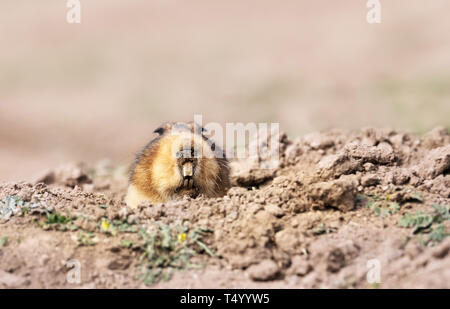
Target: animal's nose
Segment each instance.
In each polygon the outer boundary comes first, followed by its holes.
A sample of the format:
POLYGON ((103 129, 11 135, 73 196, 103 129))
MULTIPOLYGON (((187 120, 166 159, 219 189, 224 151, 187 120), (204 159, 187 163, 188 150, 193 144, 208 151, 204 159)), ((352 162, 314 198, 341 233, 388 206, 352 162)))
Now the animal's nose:
POLYGON ((182 172, 183 176, 185 179, 189 179, 193 177, 193 166, 192 162, 185 162, 182 167, 182 172))

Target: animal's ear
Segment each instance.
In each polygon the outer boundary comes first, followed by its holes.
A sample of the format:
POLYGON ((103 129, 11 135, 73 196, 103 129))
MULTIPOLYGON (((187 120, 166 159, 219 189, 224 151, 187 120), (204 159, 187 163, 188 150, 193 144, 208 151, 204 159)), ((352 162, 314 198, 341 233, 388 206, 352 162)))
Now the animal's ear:
POLYGON ((157 128, 152 132, 154 133, 158 133, 156 134, 162 135, 164 133, 165 129, 163 127, 159 127, 157 128))
POLYGON ((172 125, 171 123, 165 123, 160 126, 161 127, 156 128, 153 132, 159 134, 159 135, 163 135, 165 133, 169 130, 171 129, 172 125))

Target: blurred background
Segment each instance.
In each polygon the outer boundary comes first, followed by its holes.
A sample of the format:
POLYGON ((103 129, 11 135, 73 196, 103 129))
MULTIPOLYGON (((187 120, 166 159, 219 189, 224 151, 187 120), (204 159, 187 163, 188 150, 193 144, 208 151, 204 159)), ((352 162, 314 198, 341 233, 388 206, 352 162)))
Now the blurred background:
POLYGON ((153 128, 165 121, 190 121, 195 113, 203 115, 203 122, 279 122, 281 130, 294 137, 313 131, 340 128, 354 129, 368 126, 389 127, 421 133, 437 125, 450 127, 450 2, 446 0, 416 0, 380 1, 382 8, 382 24, 366 23, 366 1, 344 0, 339 1, 211 0, 81 0, 82 11, 81 24, 67 24, 66 19, 66 0, 1 0, 0 9, 0 180, 29 180, 45 168, 52 168, 69 161, 81 161, 92 163, 108 157, 116 164, 127 164, 133 160, 134 155, 152 136, 153 128))

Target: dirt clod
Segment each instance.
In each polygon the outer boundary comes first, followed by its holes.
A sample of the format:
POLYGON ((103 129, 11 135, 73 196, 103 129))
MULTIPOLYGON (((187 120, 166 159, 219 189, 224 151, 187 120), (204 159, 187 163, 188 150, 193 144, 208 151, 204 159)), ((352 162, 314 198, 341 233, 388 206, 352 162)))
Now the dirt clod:
POLYGON ((257 281, 265 281, 270 280, 275 278, 279 272, 279 270, 278 266, 274 261, 270 260, 265 260, 259 263, 260 264, 250 266, 247 271, 248 274, 251 279, 257 281))
POLYGON ((126 175, 107 173, 80 165, 70 165, 44 174, 37 183, 2 183, 0 187, 0 281, 1 287, 71 287, 66 281, 66 269, 61 261, 78 260, 86 270, 82 284, 98 287, 141 287, 146 285, 181 287, 195 275, 204 279, 202 287, 216 287, 221 281, 221 287, 262 287, 272 284, 277 287, 370 287, 366 280, 368 260, 377 260, 382 268, 382 287, 420 287, 426 283, 436 287, 449 287, 448 243, 449 223, 445 214, 446 205, 450 205, 450 148, 448 131, 438 128, 421 137, 392 130, 371 128, 356 132, 334 131, 315 133, 291 141, 281 133, 279 162, 270 169, 264 169, 271 161, 261 157, 233 161, 233 186, 223 198, 208 198, 201 196, 154 205, 144 203, 132 211, 123 202, 127 182, 126 175), (181 244, 188 244, 193 253, 191 265, 206 265, 203 270, 174 271, 173 279, 164 284, 168 259, 158 259, 152 255, 151 242, 158 235, 160 248, 174 248, 181 244), (150 256, 157 267, 142 273, 142 260, 150 256), (405 226, 426 220, 421 227, 409 228, 398 226, 401 219, 409 213, 405 226), (437 206, 441 213, 439 222, 428 221, 437 206), (419 213, 422 219, 413 219, 419 213), (2 239, 8 239, 1 248, 2 239))

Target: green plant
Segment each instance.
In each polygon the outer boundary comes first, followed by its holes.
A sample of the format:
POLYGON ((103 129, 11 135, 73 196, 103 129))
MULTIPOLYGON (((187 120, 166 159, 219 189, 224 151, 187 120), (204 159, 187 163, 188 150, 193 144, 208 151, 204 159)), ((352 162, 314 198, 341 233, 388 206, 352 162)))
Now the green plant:
POLYGON ((215 253, 201 240, 208 234, 213 233, 210 229, 198 228, 189 232, 188 228, 185 226, 156 223, 151 230, 139 229, 140 244, 136 248, 142 252, 141 259, 144 269, 144 273, 141 277, 147 285, 163 280, 169 279, 174 269, 188 269, 201 267, 200 265, 192 264, 189 260, 197 253, 204 252, 211 256, 215 256, 215 253))
POLYGON ((384 218, 397 213, 400 209, 400 204, 394 201, 390 201, 390 195, 383 197, 373 194, 364 195, 359 193, 356 197, 356 203, 363 205, 368 208, 373 210, 379 217, 384 218))
POLYGON ((65 216, 57 213, 58 212, 47 212, 46 215, 46 219, 43 225, 41 226, 45 229, 53 229, 61 231, 68 231, 66 230, 74 231, 78 229, 78 228, 71 217, 69 215, 65 216))
POLYGON ((48 224, 65 224, 71 221, 71 218, 59 214, 55 212, 53 213, 48 213, 46 214, 47 218, 45 223, 48 224))
POLYGON ((410 199, 415 200, 421 202, 423 202, 424 201, 422 195, 420 193, 416 192, 414 194, 413 192, 410 196, 410 199))
POLYGON ((0 200, 0 218, 3 218, 8 219, 13 215, 19 212, 20 211, 22 215, 23 215, 27 214, 30 210, 31 208, 35 208, 39 206, 39 203, 33 203, 24 201, 24 200, 17 196, 13 196, 9 195, 3 200, 5 201, 0 200))
POLYGON ((93 239, 95 237, 94 233, 90 232, 80 232, 77 239, 77 242, 79 246, 91 246, 95 245, 95 243, 93 239))
POLYGON ((416 234, 420 232, 427 231, 430 227, 433 222, 433 216, 428 213, 418 212, 415 214, 406 213, 403 217, 399 219, 398 224, 401 227, 410 228, 414 228, 413 233, 416 234))
POLYGON ((414 214, 408 213, 399 219, 398 224, 400 227, 407 228, 413 228, 413 234, 419 234, 419 242, 424 245, 433 244, 440 242, 450 234, 445 228, 444 221, 450 220, 450 206, 443 206, 435 204, 431 207, 435 210, 431 213, 425 212, 417 212, 414 214))
POLYGON ((0 248, 2 248, 5 244, 6 246, 7 240, 8 242, 8 237, 4 236, 5 237, 0 238, 0 248))
POLYGON ((132 248, 133 246, 133 242, 129 240, 125 239, 123 239, 122 242, 122 247, 128 248, 132 248))
POLYGON ((428 238, 429 240, 430 241, 436 243, 440 242, 446 237, 450 235, 446 230, 444 225, 442 224, 438 224, 431 232, 428 238))
POLYGON ((139 230, 136 224, 130 224, 125 220, 112 220, 112 221, 106 218, 101 218, 101 219, 98 224, 98 229, 99 227, 100 231, 110 235, 114 236, 118 234, 118 232, 131 233, 135 233, 139 230))
POLYGON ((438 222, 447 221, 445 220, 450 220, 450 205, 444 206, 439 205, 437 204, 433 204, 432 207, 434 210, 434 220, 438 222))

